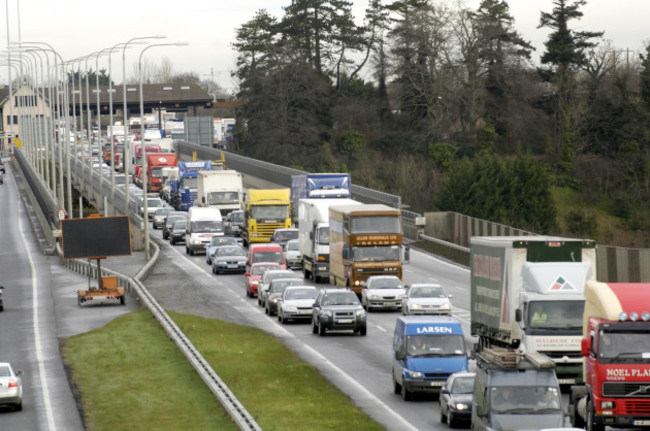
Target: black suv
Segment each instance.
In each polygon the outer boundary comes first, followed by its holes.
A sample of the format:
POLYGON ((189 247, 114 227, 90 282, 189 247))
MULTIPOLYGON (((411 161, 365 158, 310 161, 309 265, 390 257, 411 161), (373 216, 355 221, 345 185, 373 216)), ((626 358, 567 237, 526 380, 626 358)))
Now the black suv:
POLYGON ((352 330, 360 335, 365 336, 367 332, 366 313, 354 292, 348 289, 334 288, 326 288, 321 290, 314 303, 312 314, 312 326, 314 334, 318 333, 321 336, 325 335, 328 330, 352 330))

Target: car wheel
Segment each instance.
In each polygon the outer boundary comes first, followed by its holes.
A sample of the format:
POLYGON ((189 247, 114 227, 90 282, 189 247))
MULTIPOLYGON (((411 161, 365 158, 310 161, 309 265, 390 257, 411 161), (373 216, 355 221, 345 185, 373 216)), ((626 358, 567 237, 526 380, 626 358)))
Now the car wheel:
POLYGON ((266 308, 265 306, 264 311, 265 309, 265 314, 270 315, 270 312, 267 306, 266 308))
POLYGON ((186 254, 188 254, 189 256, 190 252, 189 249, 186 245, 186 254))
POLYGON ((174 238, 170 239, 170 244, 173 245, 175 244, 175 240, 173 239, 174 238))
POLYGON ((397 381, 393 374, 393 390, 394 394, 401 394, 401 386, 397 381))
POLYGON ((284 324, 284 320, 281 312, 279 309, 278 313, 277 318, 279 322, 284 324))
POLYGON ((261 306, 262 305, 261 298, 259 295, 259 292, 258 294, 258 299, 257 303, 258 301, 258 306, 261 306))
POLYGON ((326 329, 319 320, 318 326, 318 330, 319 336, 325 336, 326 334, 326 329))
POLYGON ((453 413, 450 411, 448 411, 447 419, 447 423, 450 429, 451 428, 456 428, 458 424, 456 419, 453 417, 453 413))
POLYGON ((212 273, 215 274, 217 273, 215 268, 216 267, 212 266, 212 273))
POLYGON ((317 334, 318 332, 318 328, 316 323, 312 317, 312 332, 313 334, 317 334))
POLYGON ((406 385, 401 385, 401 395, 404 401, 410 401, 412 398, 412 393, 406 387, 406 385))
POLYGON ((367 328, 368 327, 364 326, 359 330, 359 334, 362 336, 366 336, 367 332, 367 328))
POLYGON ((121 305, 125 305, 126 303, 125 295, 123 294, 120 298, 120 303, 121 305))
POLYGON ((22 411, 23 407, 21 402, 20 404, 16 404, 15 406, 15 410, 18 411, 22 411))
POLYGON ((192 256, 194 256, 195 252, 194 253, 194 249, 190 248, 189 250, 189 254, 192 256))
POLYGON ((439 405, 440 417, 440 423, 446 423, 447 421, 447 415, 445 414, 441 404, 439 405))
POLYGON ((250 290, 247 288, 246 291, 246 296, 250 298, 251 296, 250 290))
POLYGON ((211 265, 212 263, 210 259, 206 259, 206 264, 211 265))

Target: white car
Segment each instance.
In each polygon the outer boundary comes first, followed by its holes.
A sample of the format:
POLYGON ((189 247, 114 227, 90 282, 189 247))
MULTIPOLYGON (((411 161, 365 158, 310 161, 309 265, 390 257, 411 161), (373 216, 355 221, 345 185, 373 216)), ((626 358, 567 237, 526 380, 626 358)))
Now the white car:
POLYGON ((18 411, 22 410, 23 398, 23 390, 21 378, 19 377, 23 372, 19 370, 14 371, 10 363, 4 362, 0 362, 0 405, 9 405, 14 407, 18 411))
POLYGON ((361 295, 361 302, 363 307, 369 312, 373 309, 378 308, 388 308, 401 309, 403 299, 406 293, 404 286, 400 279, 396 276, 392 275, 377 275, 370 276, 362 286, 361 295))
POLYGON ((300 253, 299 246, 299 239, 294 239, 289 241, 284 245, 285 258, 287 262, 287 266, 290 268, 302 268, 302 257, 300 253))
POLYGON ((439 284, 433 283, 416 283, 406 287, 408 288, 402 304, 402 315, 415 315, 419 314, 428 315, 451 315, 451 301, 452 295, 448 295, 446 291, 439 284))
POLYGON ((278 308, 277 312, 279 321, 283 324, 291 320, 311 320, 314 302, 318 294, 318 287, 303 285, 301 286, 287 286, 282 296, 278 301, 278 308))

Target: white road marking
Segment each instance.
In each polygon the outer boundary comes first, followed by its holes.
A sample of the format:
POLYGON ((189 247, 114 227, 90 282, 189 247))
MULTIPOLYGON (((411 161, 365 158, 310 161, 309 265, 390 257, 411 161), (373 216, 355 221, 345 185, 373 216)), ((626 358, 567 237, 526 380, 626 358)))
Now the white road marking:
MULTIPOLYGON (((37 363, 38 363, 40 384, 44 405, 47 425, 49 430, 56 430, 56 428, 52 412, 51 400, 49 396, 48 381, 43 358, 38 305, 39 292, 37 288, 38 280, 32 255, 27 243, 26 236, 23 230, 21 214, 19 214, 18 223, 19 230, 28 258, 31 271, 33 304, 33 323, 34 339, 37 363)), ((19 212, 22 213, 22 207, 19 205, 19 212)))

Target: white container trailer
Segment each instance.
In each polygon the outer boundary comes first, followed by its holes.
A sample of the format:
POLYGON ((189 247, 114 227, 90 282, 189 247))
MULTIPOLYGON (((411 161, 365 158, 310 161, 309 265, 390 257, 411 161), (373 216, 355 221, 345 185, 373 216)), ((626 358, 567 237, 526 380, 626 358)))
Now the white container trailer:
POLYGON ((303 273, 305 278, 313 278, 314 281, 318 282, 323 279, 329 281, 329 207, 333 205, 353 205, 362 203, 346 198, 317 198, 315 199, 300 199, 298 205, 299 247, 302 258, 303 273))
POLYGON ((214 207, 221 210, 222 215, 226 215, 232 211, 243 209, 243 198, 244 192, 242 174, 233 170, 214 170, 212 171, 199 171, 197 175, 197 182, 198 186, 197 197, 197 202, 199 206, 206 207, 214 207))

